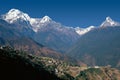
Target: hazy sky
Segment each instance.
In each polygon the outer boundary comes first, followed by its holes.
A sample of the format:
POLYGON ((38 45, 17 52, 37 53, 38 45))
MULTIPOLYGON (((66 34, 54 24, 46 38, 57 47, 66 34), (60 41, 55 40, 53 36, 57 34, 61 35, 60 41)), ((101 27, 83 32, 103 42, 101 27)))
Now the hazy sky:
POLYGON ((20 10, 24 12, 29 14, 29 16, 34 17, 38 17, 40 18, 46 15, 47 15, 57 22, 59 22, 63 24, 63 25, 76 27, 77 26, 83 27, 87 27, 91 25, 93 25, 97 26, 101 24, 105 19, 105 17, 110 16, 113 20, 118 21, 120 22, 120 0, 0 0, 0 14, 4 14, 5 13, 12 8, 15 8, 20 10))

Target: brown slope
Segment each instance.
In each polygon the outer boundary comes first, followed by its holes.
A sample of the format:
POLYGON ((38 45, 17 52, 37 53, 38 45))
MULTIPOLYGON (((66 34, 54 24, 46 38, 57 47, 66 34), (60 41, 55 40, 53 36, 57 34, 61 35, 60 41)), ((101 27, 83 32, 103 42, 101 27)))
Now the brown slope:
POLYGON ((120 80, 120 70, 114 68, 106 67, 102 67, 100 68, 90 68, 86 70, 79 72, 81 73, 77 76, 76 80, 120 80))
POLYGON ((58 58, 59 60, 62 56, 63 55, 53 50, 43 46, 43 45, 37 43, 31 39, 26 37, 20 37, 22 38, 18 38, 11 40, 5 40, 5 44, 3 45, 8 45, 14 47, 15 49, 25 51, 30 53, 33 54, 40 56, 44 56, 58 58))
POLYGON ((0 38, 0 40, 3 40, 0 42, 5 42, 1 45, 8 45, 14 48, 14 49, 24 51, 28 53, 33 54, 37 56, 49 57, 52 58, 66 61, 71 63, 72 61, 74 65, 75 62, 76 64, 76 60, 73 59, 67 56, 56 51, 42 45, 37 43, 33 40, 31 38, 25 37, 19 37, 17 38, 8 40, 6 39, 7 40, 0 38))
POLYGON ((0 75, 1 73, 0 79, 7 80, 63 80, 59 78, 53 73, 50 73, 49 71, 45 69, 43 64, 41 64, 43 63, 39 61, 39 65, 37 62, 33 62, 32 59, 36 57, 34 56, 30 56, 29 54, 22 52, 13 50, 12 48, 6 47, 1 47, 0 50, 0 66, 1 64, 0 71, 0 75))

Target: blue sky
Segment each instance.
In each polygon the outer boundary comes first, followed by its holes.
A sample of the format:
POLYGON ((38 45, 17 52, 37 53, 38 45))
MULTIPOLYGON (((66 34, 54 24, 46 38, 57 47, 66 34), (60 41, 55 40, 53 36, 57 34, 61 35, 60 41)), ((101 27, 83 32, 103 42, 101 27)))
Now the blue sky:
POLYGON ((75 27, 78 26, 83 27, 87 27, 91 25, 93 25, 97 26, 101 24, 105 19, 105 17, 109 16, 114 20, 120 22, 120 1, 118 0, 0 0, 0 14, 4 14, 5 13, 12 8, 15 8, 20 10, 24 12, 29 14, 32 17, 38 17, 40 18, 46 15, 50 16, 51 18, 57 22, 59 22, 63 24, 63 25, 75 27))

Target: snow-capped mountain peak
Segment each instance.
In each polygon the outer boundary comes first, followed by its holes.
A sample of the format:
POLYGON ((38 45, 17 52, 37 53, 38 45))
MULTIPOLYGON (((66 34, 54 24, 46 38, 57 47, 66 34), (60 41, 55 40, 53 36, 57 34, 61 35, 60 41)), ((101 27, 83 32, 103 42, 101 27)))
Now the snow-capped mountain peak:
POLYGON ((113 20, 108 16, 107 18, 106 16, 106 21, 108 22, 112 22, 113 20))
POLYGON ((102 27, 107 27, 110 26, 108 27, 120 26, 120 23, 117 22, 113 20, 109 17, 106 17, 106 20, 99 26, 102 27))
POLYGON ((29 21, 30 18, 28 14, 24 13, 21 11, 17 9, 10 9, 12 10, 8 10, 10 11, 4 15, 3 14, 3 19, 10 23, 14 23, 14 22, 18 20, 16 19, 22 19, 26 21, 29 21))
POLYGON ((41 20, 40 22, 43 23, 50 22, 52 19, 48 16, 44 16, 41 20))
POLYGON ((91 30, 95 28, 95 26, 90 26, 86 28, 75 27, 77 28, 75 28, 76 33, 80 34, 78 35, 83 35, 90 31, 91 30))
POLYGON ((22 12, 17 9, 12 9, 10 10, 9 10, 8 14, 16 14, 16 15, 21 13, 22 12))
POLYGON ((34 32, 37 32, 41 27, 45 26, 50 23, 55 22, 53 21, 52 20, 49 16, 45 16, 42 18, 33 18, 29 17, 29 15, 17 9, 13 9, 9 10, 6 14, 2 15, 2 19, 6 21, 11 24, 17 22, 22 21, 26 21, 28 25, 33 26, 29 28, 32 28, 34 32))
POLYGON ((45 16, 42 18, 31 18, 29 21, 32 26, 32 28, 34 32, 38 32, 39 30, 39 28, 40 30, 42 26, 43 27, 52 22, 52 20, 49 16, 45 16))

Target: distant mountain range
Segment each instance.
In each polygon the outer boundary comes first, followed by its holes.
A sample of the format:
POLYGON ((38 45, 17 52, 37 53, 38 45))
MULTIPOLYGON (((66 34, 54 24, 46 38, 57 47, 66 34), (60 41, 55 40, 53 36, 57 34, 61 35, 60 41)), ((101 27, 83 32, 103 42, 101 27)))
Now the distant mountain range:
POLYGON ((95 27, 93 26, 91 26, 87 28, 83 28, 77 27, 78 28, 68 27, 63 25, 59 23, 52 20, 49 16, 45 16, 42 18, 33 18, 29 17, 29 15, 19 10, 15 9, 11 9, 9 12, 3 15, 2 15, 1 19, 6 21, 7 22, 9 23, 7 24, 13 25, 15 29, 16 29, 24 35, 26 35, 30 37, 37 42, 53 49, 64 53, 66 49, 67 49, 80 38, 80 36, 88 32, 95 27))
POLYGON ((100 27, 90 31, 80 38, 79 39, 68 51, 67 54, 72 56, 73 57, 82 61, 88 65, 92 66, 97 65, 101 66, 110 65, 113 67, 115 67, 120 68, 120 27, 119 23, 117 23, 113 21, 108 17, 104 23, 103 21, 103 23, 100 27))
POLYGON ((26 24, 31 25, 26 27, 30 27, 31 26, 32 29, 34 32, 39 32, 40 29, 43 27, 45 27, 45 26, 49 26, 48 24, 50 24, 55 27, 54 28, 57 28, 62 30, 61 27, 63 28, 64 27, 64 29, 67 29, 67 28, 71 29, 72 28, 73 30, 75 30, 76 33, 78 33, 79 35, 82 35, 85 34, 87 31, 89 31, 91 28, 94 28, 94 26, 91 27, 91 26, 87 28, 81 28, 81 30, 80 30, 80 27, 74 28, 73 27, 68 27, 61 24, 60 23, 54 21, 49 16, 45 16, 43 18, 32 18, 27 14, 17 9, 12 9, 7 13, 6 14, 2 15, 2 19, 8 22, 8 23, 10 23, 10 24, 15 24, 17 22, 18 23, 18 22, 26 21, 26 24), (80 30, 79 33, 78 33, 78 30, 80 30), (80 31, 82 31, 82 33, 80 33, 80 31), (83 31, 86 31, 83 33, 83 31))

